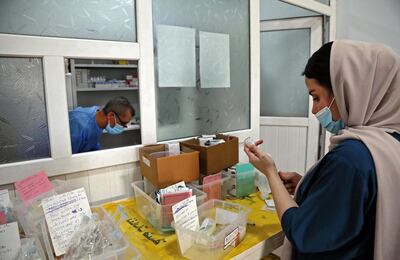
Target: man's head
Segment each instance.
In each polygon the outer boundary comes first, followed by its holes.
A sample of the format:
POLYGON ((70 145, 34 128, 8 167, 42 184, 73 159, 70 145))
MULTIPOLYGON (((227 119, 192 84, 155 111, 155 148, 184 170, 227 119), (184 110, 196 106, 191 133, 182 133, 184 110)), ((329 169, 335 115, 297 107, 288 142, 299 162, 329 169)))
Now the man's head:
POLYGON ((118 96, 120 97, 115 97, 108 101, 99 114, 99 118, 98 123, 99 127, 104 128, 108 125, 112 128, 117 124, 127 128, 129 122, 130 122, 135 113, 134 109, 128 100, 128 99, 122 96, 118 96))

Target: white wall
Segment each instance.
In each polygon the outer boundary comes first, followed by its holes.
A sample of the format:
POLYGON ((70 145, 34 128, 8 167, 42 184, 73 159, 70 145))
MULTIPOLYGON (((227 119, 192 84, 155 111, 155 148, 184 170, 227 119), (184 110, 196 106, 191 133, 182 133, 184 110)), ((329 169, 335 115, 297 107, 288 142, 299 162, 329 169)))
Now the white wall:
POLYGON ((400 54, 400 0, 337 0, 337 39, 348 39, 384 43, 392 48, 400 54))

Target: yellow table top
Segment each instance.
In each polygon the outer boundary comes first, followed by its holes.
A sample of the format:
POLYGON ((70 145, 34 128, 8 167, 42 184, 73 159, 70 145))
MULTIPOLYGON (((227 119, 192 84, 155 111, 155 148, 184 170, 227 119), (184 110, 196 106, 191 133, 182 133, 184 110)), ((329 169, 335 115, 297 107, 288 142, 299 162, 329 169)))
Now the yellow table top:
MULTIPOLYGON (((104 204, 103 206, 109 213, 114 214, 118 205, 122 205, 128 216, 128 220, 122 222, 120 226, 121 230, 132 245, 140 251, 144 259, 186 259, 180 255, 175 234, 161 235, 145 220, 136 211, 135 202, 134 198, 104 204)), ((229 259, 241 253, 281 231, 281 226, 276 212, 272 212, 263 210, 265 203, 257 194, 253 194, 243 199, 229 199, 229 201, 249 207, 251 210, 248 216, 248 222, 254 222, 256 225, 247 225, 247 229, 245 237, 241 243, 236 248, 232 249, 224 259, 229 259)))

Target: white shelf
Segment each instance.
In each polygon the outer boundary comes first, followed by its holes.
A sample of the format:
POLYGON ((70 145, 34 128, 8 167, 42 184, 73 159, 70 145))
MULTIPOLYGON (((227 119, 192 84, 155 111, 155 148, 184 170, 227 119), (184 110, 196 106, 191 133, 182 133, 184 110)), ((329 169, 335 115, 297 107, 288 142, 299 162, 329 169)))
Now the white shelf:
POLYGON ((135 91, 139 90, 137 88, 123 87, 120 87, 116 88, 77 88, 76 91, 79 92, 85 92, 102 91, 135 91))
POLYGON ((124 69, 133 68, 137 68, 137 65, 135 64, 122 65, 114 64, 76 64, 75 62, 75 68, 126 68, 124 69))
MULTIPOLYGON (((126 127, 128 128, 124 128, 124 132, 125 131, 137 130, 140 129, 140 125, 138 124, 130 124, 126 127)), ((104 128, 103 133, 107 133, 105 129, 104 128)))

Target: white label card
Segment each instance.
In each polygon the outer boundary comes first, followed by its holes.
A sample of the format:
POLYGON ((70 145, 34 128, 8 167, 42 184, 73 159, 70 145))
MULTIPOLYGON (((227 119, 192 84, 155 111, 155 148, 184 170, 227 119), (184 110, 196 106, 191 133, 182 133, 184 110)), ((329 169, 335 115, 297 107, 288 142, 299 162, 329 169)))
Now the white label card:
POLYGON ((150 161, 146 158, 147 157, 142 156, 142 160, 144 164, 145 164, 149 167, 151 167, 150 161))
POLYGON ((18 255, 21 244, 19 234, 18 226, 17 222, 11 222, 13 223, 3 224, 5 225, 0 225, 0 259, 16 259, 18 255))
MULTIPOLYGON (((195 230, 199 230, 199 220, 198 216, 196 200, 196 196, 194 195, 172 206, 173 217, 176 226, 178 225, 188 229, 195 230)), ((180 250, 183 255, 191 246, 193 242, 189 239, 184 238, 183 233, 178 234, 180 250)))
POLYGON ((43 199, 42 203, 45 216, 52 242, 56 256, 59 256, 66 253, 71 239, 80 225, 83 215, 91 216, 91 212, 88 200, 84 188, 80 188, 69 192, 43 199))
POLYGON ((5 207, 5 206, 9 205, 10 200, 9 195, 9 194, 8 190, 0 190, 0 205, 5 207))
POLYGON ((267 206, 271 208, 275 208, 275 204, 273 199, 266 199, 265 201, 267 206))
POLYGON ((226 249, 227 248, 233 244, 234 247, 236 247, 239 237, 239 227, 236 227, 233 231, 226 236, 224 240, 224 249, 226 249))

